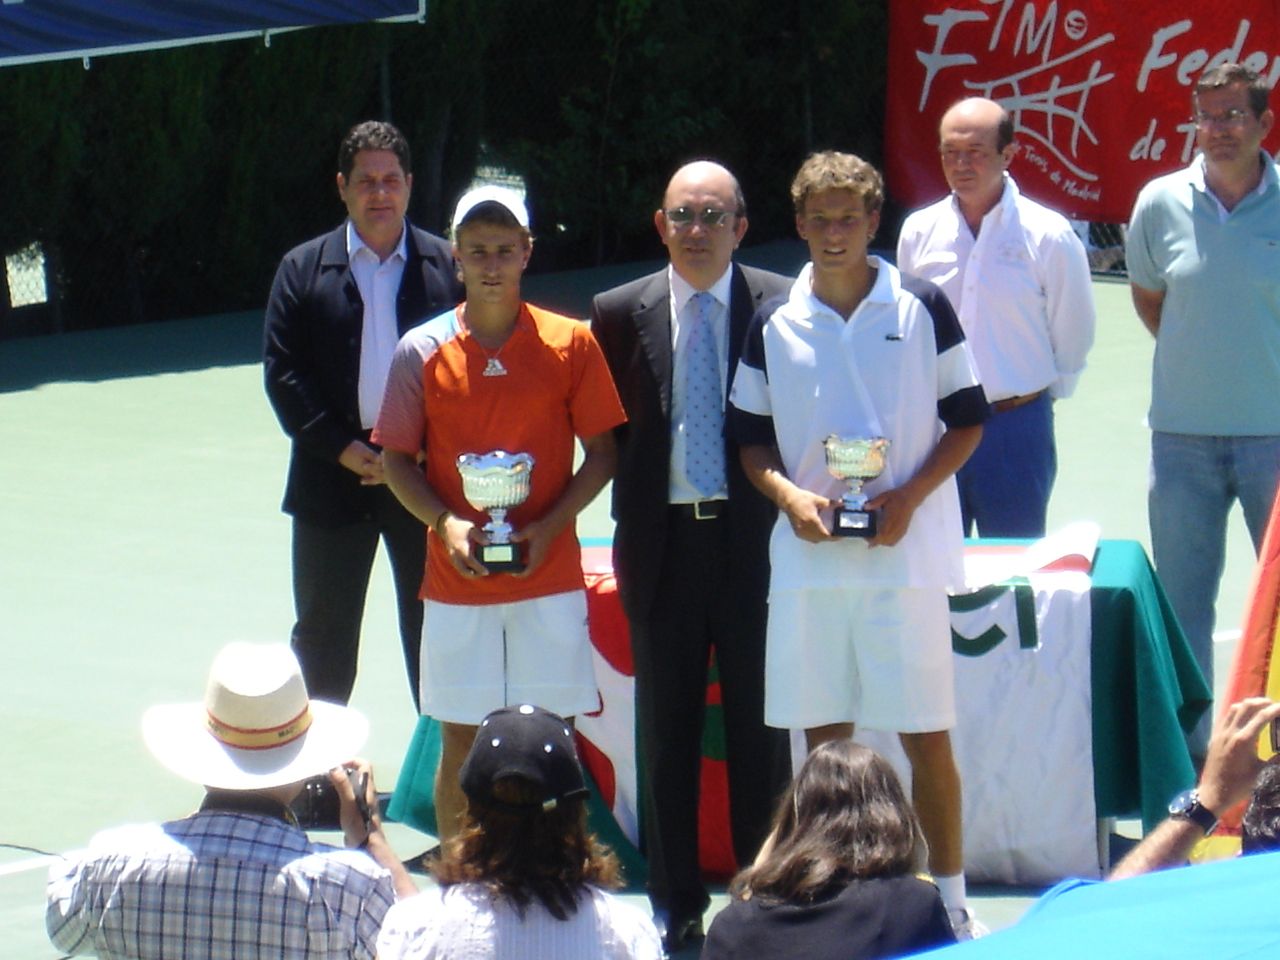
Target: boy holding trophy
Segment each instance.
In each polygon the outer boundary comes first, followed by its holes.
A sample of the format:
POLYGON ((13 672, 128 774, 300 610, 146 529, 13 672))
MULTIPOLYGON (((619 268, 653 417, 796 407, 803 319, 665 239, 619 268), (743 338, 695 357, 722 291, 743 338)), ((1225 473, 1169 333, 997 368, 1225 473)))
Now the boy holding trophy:
POLYGON ((397 347, 374 437, 383 446, 387 482, 400 501, 428 527, 421 709, 441 722, 444 743, 434 796, 441 839, 452 836, 465 803, 457 777, 481 719, 497 706, 533 702, 566 717, 599 706, 586 623, 586 600, 574 519, 612 476, 617 455, 611 429, 626 419, 600 350, 585 324, 522 302, 519 285, 533 248, 527 210, 520 194, 505 188, 482 185, 459 199, 452 222, 453 255, 466 290, 465 302, 408 332, 397 347), (574 472, 574 437, 581 441, 585 457, 574 472))
POLYGON ((877 170, 853 155, 825 151, 808 157, 791 185, 797 229, 812 255, 786 299, 765 305, 752 322, 734 384, 727 427, 739 443, 746 475, 781 511, 771 539, 771 580, 766 652, 765 721, 773 726, 805 729, 809 748, 852 734, 855 723, 899 733, 913 772, 912 796, 929 845, 930 863, 959 936, 972 936, 974 923, 965 903, 961 833, 961 791, 948 733, 955 720, 947 587, 963 583, 960 512, 953 475, 977 446, 989 410, 958 321, 941 290, 907 275, 867 251, 878 226, 884 190, 877 170))

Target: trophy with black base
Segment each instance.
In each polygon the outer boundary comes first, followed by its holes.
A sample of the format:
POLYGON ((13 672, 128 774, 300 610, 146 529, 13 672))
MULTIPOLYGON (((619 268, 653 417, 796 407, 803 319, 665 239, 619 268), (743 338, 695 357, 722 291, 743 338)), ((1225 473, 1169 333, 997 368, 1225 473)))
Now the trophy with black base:
POLYGON ((526 566, 519 544, 512 541, 513 527, 505 520, 508 510, 525 502, 530 492, 530 478, 535 459, 527 453, 510 453, 501 450, 483 454, 466 453, 458 457, 457 467, 462 479, 464 497, 471 506, 488 513, 491 519, 482 528, 489 542, 475 547, 476 558, 491 573, 510 573, 522 571, 526 566))
POLYGON ((882 438, 843 438, 832 434, 823 441, 828 471, 835 477, 845 482, 848 487, 835 511, 832 532, 834 536, 872 539, 877 533, 880 510, 866 510, 868 498, 862 491, 862 484, 877 477, 885 470, 889 440, 882 438))

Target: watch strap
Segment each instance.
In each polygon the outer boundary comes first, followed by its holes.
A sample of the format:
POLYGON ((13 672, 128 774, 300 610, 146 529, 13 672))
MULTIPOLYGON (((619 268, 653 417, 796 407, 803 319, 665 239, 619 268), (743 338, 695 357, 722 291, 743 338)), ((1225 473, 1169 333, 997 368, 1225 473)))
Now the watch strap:
POLYGON ((1201 802, 1197 791, 1193 789, 1185 792, 1176 797, 1170 806, 1170 813, 1172 817, 1189 821, 1199 826, 1206 835, 1212 832, 1218 822, 1218 816, 1201 802))

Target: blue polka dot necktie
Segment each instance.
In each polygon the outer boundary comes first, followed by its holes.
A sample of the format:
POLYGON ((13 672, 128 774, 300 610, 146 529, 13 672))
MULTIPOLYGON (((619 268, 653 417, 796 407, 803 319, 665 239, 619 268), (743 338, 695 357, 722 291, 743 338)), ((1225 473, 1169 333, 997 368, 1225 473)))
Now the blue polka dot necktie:
POLYGON ((713 325, 709 316, 715 299, 709 293, 701 292, 694 295, 686 312, 689 324, 685 370, 684 399, 685 440, 686 447, 685 468, 687 479, 705 498, 721 491, 725 483, 725 467, 723 437, 723 409, 720 374, 713 325))

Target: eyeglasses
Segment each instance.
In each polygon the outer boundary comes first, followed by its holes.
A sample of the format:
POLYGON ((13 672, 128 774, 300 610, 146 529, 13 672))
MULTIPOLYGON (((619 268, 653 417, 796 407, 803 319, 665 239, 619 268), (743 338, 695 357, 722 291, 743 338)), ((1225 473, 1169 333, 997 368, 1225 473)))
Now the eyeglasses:
POLYGON ((1198 128, 1207 129, 1214 126, 1235 127, 1242 126, 1249 115, 1247 111, 1237 108, 1233 108, 1218 114, 1212 114, 1204 112, 1196 112, 1192 117, 1198 128))
POLYGON ((686 206, 682 206, 677 208, 664 210, 664 214, 670 223, 678 229, 687 229, 697 222, 708 229, 717 228, 725 224, 728 218, 734 214, 730 211, 711 207, 706 207, 699 210, 686 206))

